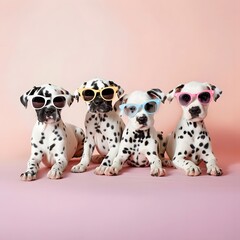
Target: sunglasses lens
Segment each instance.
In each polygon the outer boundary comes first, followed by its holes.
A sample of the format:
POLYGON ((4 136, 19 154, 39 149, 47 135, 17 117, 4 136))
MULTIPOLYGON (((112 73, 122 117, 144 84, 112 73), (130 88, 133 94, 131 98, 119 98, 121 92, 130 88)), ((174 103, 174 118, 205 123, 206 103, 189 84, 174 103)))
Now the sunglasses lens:
POLYGON ((208 104, 210 102, 211 96, 209 92, 203 92, 199 94, 198 97, 199 101, 203 104, 208 104))
POLYGON ((88 90, 84 90, 82 93, 82 96, 85 101, 89 101, 93 100, 95 96, 95 92, 93 90, 89 89, 86 89, 88 90))
POLYGON ((147 113, 155 113, 156 112, 158 107, 157 103, 153 101, 154 102, 149 102, 145 104, 144 108, 147 113))
POLYGON ((39 109, 45 106, 45 99, 43 97, 39 96, 35 97, 32 99, 32 104, 34 108, 39 109))
POLYGON ((181 105, 185 106, 189 104, 191 100, 191 96, 189 94, 183 93, 185 94, 181 94, 179 97, 179 101, 181 105))
POLYGON ((65 106, 66 102, 66 98, 63 96, 58 96, 53 99, 53 103, 56 108, 63 108, 65 106))
POLYGON ((112 100, 114 97, 114 90, 111 88, 106 88, 102 90, 102 97, 106 100, 112 100))

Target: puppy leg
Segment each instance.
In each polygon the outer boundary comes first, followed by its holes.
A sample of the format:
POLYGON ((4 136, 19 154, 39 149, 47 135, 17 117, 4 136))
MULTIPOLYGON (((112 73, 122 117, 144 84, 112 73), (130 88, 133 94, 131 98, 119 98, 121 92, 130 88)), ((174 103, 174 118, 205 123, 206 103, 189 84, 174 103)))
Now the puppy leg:
POLYGON ((27 170, 25 172, 20 175, 21 179, 21 180, 26 181, 31 181, 36 179, 37 174, 39 167, 39 165, 42 160, 42 155, 41 151, 37 151, 34 149, 32 149, 32 153, 28 162, 27 166, 27 170))
POLYGON ((99 167, 96 168, 94 172, 95 174, 100 175, 104 175, 105 171, 107 168, 107 167, 112 165, 112 160, 113 162, 112 158, 113 160, 116 156, 118 152, 118 145, 116 144, 114 145, 110 145, 110 149, 108 153, 104 159, 103 160, 99 167))
POLYGON ((123 165, 126 161, 128 159, 129 155, 128 153, 124 153, 123 151, 119 151, 119 153, 115 159, 114 158, 112 166, 106 168, 105 172, 103 173, 108 176, 118 175, 119 171, 122 169, 123 165))
POLYGON ((57 159, 55 163, 50 170, 47 175, 49 179, 60 179, 62 176, 63 172, 66 167, 68 163, 67 159, 64 157, 57 159))
POLYGON ((165 169, 162 168, 162 163, 160 159, 156 155, 152 154, 149 151, 146 157, 148 160, 150 164, 150 172, 151 176, 164 176, 166 174, 165 169))
POLYGON ((218 167, 216 161, 217 163, 217 161, 214 155, 212 154, 211 153, 208 157, 208 159, 205 158, 204 161, 206 163, 207 171, 208 174, 214 176, 221 176, 223 174, 222 170, 218 167))
POLYGON ((77 144, 77 149, 74 155, 74 157, 81 157, 83 153, 83 151, 85 136, 84 132, 81 128, 77 127, 74 129, 76 140, 77 138, 78 146, 77 144))
POLYGON ((91 160, 92 155, 94 150, 95 144, 94 145, 94 140, 95 139, 86 137, 85 140, 84 144, 84 148, 82 158, 80 162, 76 165, 72 167, 71 172, 76 173, 80 173, 86 171, 87 168, 91 160))
POLYGON ((157 136, 158 138, 158 154, 161 161, 163 165, 163 166, 168 167, 172 167, 173 165, 171 160, 165 158, 166 147, 167 143, 167 139, 164 139, 163 134, 162 132, 158 132, 157 136))
POLYGON ((173 166, 175 166, 177 168, 183 169, 185 171, 186 175, 191 176, 197 176, 201 174, 201 171, 199 167, 191 161, 190 160, 186 160, 180 156, 175 156, 173 159, 173 166))

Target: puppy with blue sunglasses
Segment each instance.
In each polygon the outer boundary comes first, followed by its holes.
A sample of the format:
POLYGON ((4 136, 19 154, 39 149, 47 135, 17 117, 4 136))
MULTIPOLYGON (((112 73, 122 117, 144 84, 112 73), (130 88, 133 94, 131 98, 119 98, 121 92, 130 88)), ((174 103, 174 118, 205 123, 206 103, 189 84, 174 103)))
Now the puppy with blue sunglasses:
POLYGON ((128 95, 124 95, 120 100, 122 103, 119 107, 121 115, 125 114, 128 118, 128 122, 124 130, 118 153, 111 166, 106 169, 105 174, 109 176, 118 174, 126 161, 130 166, 141 167, 150 166, 150 174, 153 176, 165 176, 165 170, 162 166, 162 163, 168 165, 168 161, 164 159, 165 146, 162 134, 157 132, 154 127, 154 115, 158 110, 160 103, 163 103, 165 99, 164 93, 159 89, 152 89, 146 92, 142 91, 135 91, 128 95))

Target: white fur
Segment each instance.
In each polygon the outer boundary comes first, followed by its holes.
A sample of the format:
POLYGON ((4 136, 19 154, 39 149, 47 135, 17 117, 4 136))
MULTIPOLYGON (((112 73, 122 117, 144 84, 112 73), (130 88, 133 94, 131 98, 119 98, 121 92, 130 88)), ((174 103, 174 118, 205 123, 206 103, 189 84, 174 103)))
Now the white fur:
MULTIPOLYGON (((198 164, 203 160, 206 164, 207 169, 207 173, 211 175, 222 175, 222 170, 218 167, 216 158, 212 151, 211 143, 208 134, 206 127, 203 120, 207 115, 209 105, 203 105, 196 99, 187 106, 182 106, 183 113, 182 117, 175 130, 169 136, 167 140, 167 146, 166 150, 168 155, 173 161, 173 165, 178 168, 183 169, 187 175, 192 176, 196 176, 201 174, 201 170, 198 164), (201 111, 198 117, 192 117, 189 111, 192 107, 199 107, 201 111)), ((218 98, 222 92, 217 88, 208 83, 192 82, 188 83, 177 87, 173 90, 167 95, 167 98, 170 102, 174 97, 174 93, 179 92, 198 93, 204 90, 214 89, 214 101, 218 98)))

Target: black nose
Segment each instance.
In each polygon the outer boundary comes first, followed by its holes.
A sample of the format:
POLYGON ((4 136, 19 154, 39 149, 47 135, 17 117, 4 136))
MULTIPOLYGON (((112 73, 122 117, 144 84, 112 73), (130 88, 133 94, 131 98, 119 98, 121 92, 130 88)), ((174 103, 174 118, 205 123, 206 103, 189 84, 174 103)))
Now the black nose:
POLYGON ((199 116, 200 112, 201 114, 201 109, 197 106, 195 107, 193 107, 189 109, 189 113, 190 113, 192 117, 196 117, 199 116))
POLYGON ((56 109, 53 107, 48 107, 50 108, 46 108, 45 113, 49 115, 54 113, 56 109))
POLYGON ((96 96, 95 100, 94 98, 94 102, 97 106, 98 105, 102 104, 104 100, 102 98, 99 94, 98 96, 96 96))
POLYGON ((146 124, 146 123, 148 119, 146 115, 142 115, 144 116, 139 117, 136 119, 139 124, 146 124))

